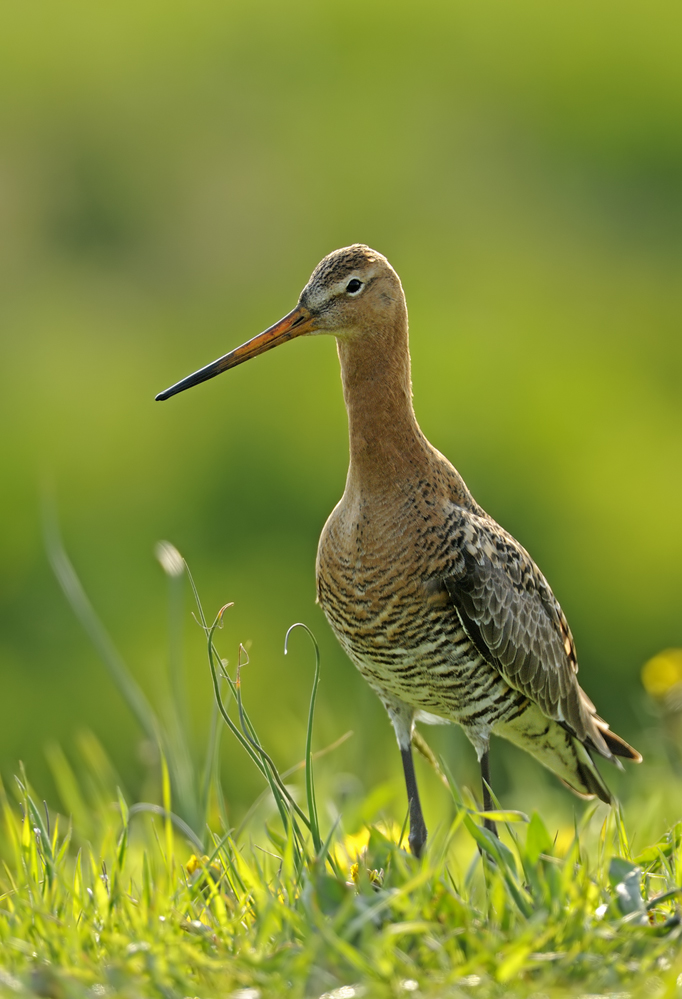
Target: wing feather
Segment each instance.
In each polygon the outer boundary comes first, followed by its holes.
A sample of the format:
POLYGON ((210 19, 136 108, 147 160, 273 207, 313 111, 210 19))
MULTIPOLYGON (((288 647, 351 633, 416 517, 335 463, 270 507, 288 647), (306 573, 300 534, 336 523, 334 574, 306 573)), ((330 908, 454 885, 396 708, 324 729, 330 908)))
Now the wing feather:
POLYGON ((468 634, 483 656, 502 673, 509 684, 537 703, 546 716, 562 723, 582 741, 587 741, 604 756, 611 758, 612 754, 596 722, 594 707, 577 682, 578 665, 573 639, 565 617, 548 583, 525 549, 491 519, 468 511, 462 511, 461 530, 443 582, 468 634))

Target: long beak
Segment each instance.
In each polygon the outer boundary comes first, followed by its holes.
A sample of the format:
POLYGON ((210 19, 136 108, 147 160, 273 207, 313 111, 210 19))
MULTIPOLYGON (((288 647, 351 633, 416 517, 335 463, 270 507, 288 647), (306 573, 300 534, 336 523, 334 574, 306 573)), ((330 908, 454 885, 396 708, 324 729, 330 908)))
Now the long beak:
POLYGON ((300 305, 271 327, 225 355, 181 380, 156 396, 156 401, 164 401, 172 396, 196 385, 296 337, 311 332, 315 329, 313 316, 305 307, 300 305))

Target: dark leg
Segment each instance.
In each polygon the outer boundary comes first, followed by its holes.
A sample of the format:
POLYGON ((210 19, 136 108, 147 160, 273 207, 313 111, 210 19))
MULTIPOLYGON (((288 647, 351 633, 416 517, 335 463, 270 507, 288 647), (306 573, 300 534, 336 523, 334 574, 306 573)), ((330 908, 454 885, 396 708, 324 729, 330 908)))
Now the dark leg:
POLYGON ((405 777, 409 807, 410 830, 408 839, 411 851, 416 857, 420 857, 427 838, 427 832, 422 813, 413 762, 411 746, 401 749, 401 753, 405 777))
MULTIPOLYGON (((490 777, 489 750, 486 750, 480 761, 482 781, 483 801, 483 811, 494 811, 494 806, 490 790, 490 777)), ((495 822, 490 819, 484 819, 484 827, 497 836, 497 830, 495 822)))

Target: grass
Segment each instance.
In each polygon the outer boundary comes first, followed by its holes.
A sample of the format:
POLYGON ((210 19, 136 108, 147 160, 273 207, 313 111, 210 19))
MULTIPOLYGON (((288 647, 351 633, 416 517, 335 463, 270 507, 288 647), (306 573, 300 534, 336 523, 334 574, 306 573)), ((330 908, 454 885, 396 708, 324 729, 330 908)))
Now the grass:
MULTIPOLYGON (((420 861, 404 849, 405 830, 379 821, 361 830, 344 828, 344 815, 328 821, 317 807, 312 734, 320 666, 317 646, 301 789, 278 771, 242 702, 239 664, 233 678, 215 646, 225 607, 209 625, 197 597, 198 619, 204 629, 216 700, 203 766, 192 770, 180 701, 165 726, 140 693, 95 616, 52 526, 48 548, 58 578, 145 731, 153 734, 160 751, 158 802, 129 804, 117 784, 113 769, 93 736, 81 738, 78 774, 57 747, 49 757, 67 820, 41 802, 22 771, 11 791, 1 787, 3 868, 0 877, 0 994, 60 997, 150 996, 329 997, 377 996, 500 997, 613 994, 677 996, 682 967, 678 902, 682 881, 682 823, 676 824, 656 843, 633 856, 621 811, 588 809, 568 845, 555 843, 540 816, 499 810, 494 814, 502 830, 499 842, 484 829, 477 802, 445 772, 452 801, 452 821, 435 830, 420 861), (253 818, 236 831, 227 824, 217 761, 221 727, 227 728, 260 773, 274 807, 267 821, 253 818)), ((159 552, 172 590, 185 566, 169 546, 159 552)), ((180 680, 170 685, 181 698, 180 680)))

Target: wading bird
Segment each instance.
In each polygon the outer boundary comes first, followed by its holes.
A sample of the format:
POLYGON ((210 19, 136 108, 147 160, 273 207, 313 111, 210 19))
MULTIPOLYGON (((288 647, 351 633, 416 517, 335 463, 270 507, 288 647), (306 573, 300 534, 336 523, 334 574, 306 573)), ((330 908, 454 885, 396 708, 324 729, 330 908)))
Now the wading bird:
POLYGON ((595 753, 619 765, 618 756, 639 762, 641 755, 610 730, 578 683, 575 645, 567 621, 545 578, 523 547, 478 506, 457 470, 425 439, 413 411, 406 302, 399 277, 384 256, 362 244, 333 251, 319 263, 301 294, 296 308, 272 327, 156 396, 161 401, 296 337, 327 333, 336 337, 349 424, 350 462, 344 494, 325 524, 319 544, 316 568, 318 600, 341 646, 383 702, 394 728, 402 757, 409 803, 410 848, 419 857, 427 836, 418 793, 411 750, 415 721, 459 723, 473 745, 481 766, 484 809, 490 811, 489 745, 491 732, 526 750, 579 795, 611 802, 611 795, 591 757, 595 753))

